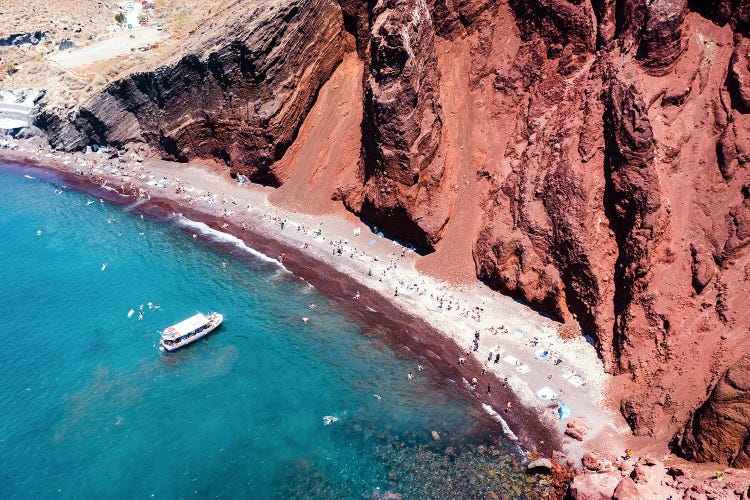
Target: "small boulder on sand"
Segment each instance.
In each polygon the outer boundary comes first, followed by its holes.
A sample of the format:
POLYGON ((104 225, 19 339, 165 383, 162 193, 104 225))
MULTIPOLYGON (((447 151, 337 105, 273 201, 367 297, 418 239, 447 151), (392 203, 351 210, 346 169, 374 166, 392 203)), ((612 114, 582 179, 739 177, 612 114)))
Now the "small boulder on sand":
POLYGON ((586 421, 585 417, 577 417, 572 419, 568 422, 567 427, 565 434, 577 440, 582 441, 584 435, 587 430, 586 421))
POLYGON ((584 468, 591 471, 598 472, 612 471, 612 464, 607 460, 601 458, 595 454, 591 452, 586 452, 583 456, 581 461, 584 468))
POLYGON ((613 494, 613 500, 638 500, 641 498, 640 493, 636 484, 630 477, 624 477, 620 482, 616 488, 613 494))
POLYGON ((615 491, 621 480, 620 473, 611 472, 602 474, 585 473, 575 477, 570 487, 569 492, 570 497, 575 500, 611 500, 615 491))

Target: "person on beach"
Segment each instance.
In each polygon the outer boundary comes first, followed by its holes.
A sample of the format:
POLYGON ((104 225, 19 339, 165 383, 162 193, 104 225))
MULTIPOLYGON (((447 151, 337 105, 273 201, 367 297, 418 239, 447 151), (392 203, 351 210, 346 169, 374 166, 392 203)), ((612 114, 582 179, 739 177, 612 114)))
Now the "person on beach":
POLYGON ((491 384, 488 384, 487 387, 487 394, 489 395, 491 392, 491 384))

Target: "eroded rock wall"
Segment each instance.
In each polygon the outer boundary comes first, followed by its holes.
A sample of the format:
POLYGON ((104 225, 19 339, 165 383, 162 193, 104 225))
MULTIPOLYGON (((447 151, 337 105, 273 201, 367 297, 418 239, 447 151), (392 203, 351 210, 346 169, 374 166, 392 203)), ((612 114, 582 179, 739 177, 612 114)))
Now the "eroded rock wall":
POLYGON ((361 188, 347 194, 345 201, 350 208, 387 231, 406 238, 422 246, 430 246, 438 240, 447 215, 431 217, 424 210, 441 180, 442 170, 433 166, 442 131, 442 113, 438 89, 438 72, 435 48, 435 28, 425 0, 379 0, 372 9, 367 72, 364 78, 364 116, 362 126, 363 142, 361 188))
POLYGON ((734 467, 750 467, 750 355, 745 355, 727 370, 713 389, 708 401, 697 410, 690 420, 677 444, 688 458, 701 462, 716 462, 730 465, 734 467))

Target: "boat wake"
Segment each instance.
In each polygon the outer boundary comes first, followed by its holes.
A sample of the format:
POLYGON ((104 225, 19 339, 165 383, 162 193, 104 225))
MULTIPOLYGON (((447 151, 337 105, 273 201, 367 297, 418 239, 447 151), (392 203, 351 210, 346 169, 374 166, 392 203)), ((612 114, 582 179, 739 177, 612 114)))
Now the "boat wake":
POLYGON ((189 228, 211 238, 216 241, 233 244, 233 245, 263 261, 274 264, 283 270, 289 273, 288 269, 281 263, 277 260, 252 248, 247 246, 241 239, 229 234, 212 228, 204 223, 191 220, 179 215, 175 217, 176 223, 182 227, 189 228))

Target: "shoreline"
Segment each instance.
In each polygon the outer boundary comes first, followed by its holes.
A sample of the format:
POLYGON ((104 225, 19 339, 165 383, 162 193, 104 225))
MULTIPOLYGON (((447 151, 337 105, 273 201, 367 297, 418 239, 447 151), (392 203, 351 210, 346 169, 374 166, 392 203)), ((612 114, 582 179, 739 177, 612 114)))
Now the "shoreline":
MULTIPOLYGON (((371 233, 365 224, 351 232, 351 221, 339 221, 339 227, 321 222, 318 229, 325 228, 325 236, 315 237, 308 232, 314 222, 337 215, 313 216, 284 210, 268 202, 269 189, 256 186, 236 186, 228 179, 215 181, 219 187, 248 193, 241 205, 234 197, 229 209, 215 202, 197 206, 179 197, 186 194, 173 184, 161 186, 150 184, 157 176, 149 175, 140 182, 118 172, 127 168, 116 159, 109 162, 121 167, 108 174, 95 166, 88 167, 85 159, 79 165, 81 155, 65 154, 63 158, 75 158, 77 162, 65 164, 50 154, 48 158, 35 157, 33 153, 19 151, 0 154, 0 159, 14 167, 38 169, 49 172, 75 190, 90 194, 121 206, 131 206, 140 196, 143 201, 132 207, 134 211, 161 220, 174 219, 175 213, 238 239, 251 248, 269 257, 283 256, 283 266, 295 276, 304 279, 319 291, 342 305, 342 310, 361 325, 381 325, 377 335, 385 334, 388 341, 407 348, 426 360, 446 382, 455 385, 487 418, 483 424, 493 425, 501 432, 506 425, 517 437, 520 448, 525 452, 536 451, 542 456, 552 458, 561 452, 568 458, 578 459, 589 448, 587 441, 604 432, 621 434, 603 403, 605 398, 601 384, 581 392, 599 393, 599 399, 592 402, 592 408, 598 405, 603 408, 601 415, 595 415, 601 425, 593 430, 583 443, 572 441, 563 436, 565 421, 555 422, 551 415, 554 401, 533 401, 534 394, 505 362, 498 364, 497 357, 493 363, 481 362, 487 348, 497 352, 500 345, 504 345, 514 326, 505 327, 506 334, 498 335, 496 329, 492 329, 494 338, 487 339, 483 330, 481 353, 465 348, 471 329, 463 335, 451 334, 448 329, 480 328, 483 324, 484 307, 471 308, 471 320, 468 307, 464 319, 446 321, 442 294, 440 300, 440 310, 435 309, 434 315, 427 299, 402 288, 399 296, 397 282, 395 296, 391 297, 383 281, 392 282, 390 269, 402 266, 395 276, 406 275, 411 284, 411 272, 416 256, 396 243, 371 233), (396 249, 387 256, 394 256, 381 278, 374 280, 373 269, 377 264, 384 264, 373 249, 357 250, 351 246, 367 239, 381 247, 391 245, 380 252, 396 249), (354 259, 359 253, 373 259, 364 266, 373 266, 362 277, 346 267, 361 264, 354 259), (330 226, 341 232, 349 228, 348 238, 332 239, 330 226), (248 200, 247 213, 257 217, 232 217, 248 200), (80 168, 91 168, 91 175, 76 173, 80 168), (481 380, 474 389, 468 381, 475 377, 481 380), (489 384, 493 387, 490 394, 482 389, 489 384), (290 219, 313 219, 299 223, 290 219), (356 303, 353 298, 358 291, 360 296, 356 303), (422 311, 412 305, 425 306, 422 311), (464 357, 465 363, 455 362, 464 357), (509 402, 512 410, 505 411, 509 402), (402 258, 396 257, 400 249, 402 258), (130 178, 130 186, 124 181, 130 178), (488 348, 488 344, 498 344, 488 348)), ((189 164, 162 165, 148 162, 127 164, 128 171, 168 172, 182 178, 187 170, 198 168, 189 164)), ((199 235, 203 239, 220 246, 235 246, 230 242, 216 240, 207 235, 199 235)), ((216 175, 203 169, 195 174, 202 180, 216 175)), ((420 295, 431 289, 432 283, 420 285, 420 295)), ((532 316, 520 309, 511 313, 532 316)), ((513 322, 524 324, 524 316, 513 322)), ((189 227, 175 224, 183 230, 190 231, 189 227)), ((509 354, 506 358, 519 360, 509 354)), ((447 307, 451 311, 452 299, 447 307)), ((583 401, 590 394, 583 394, 583 401)), ((543 319, 538 321, 545 327, 543 319)), ((587 379, 593 375, 585 373, 587 379)))

